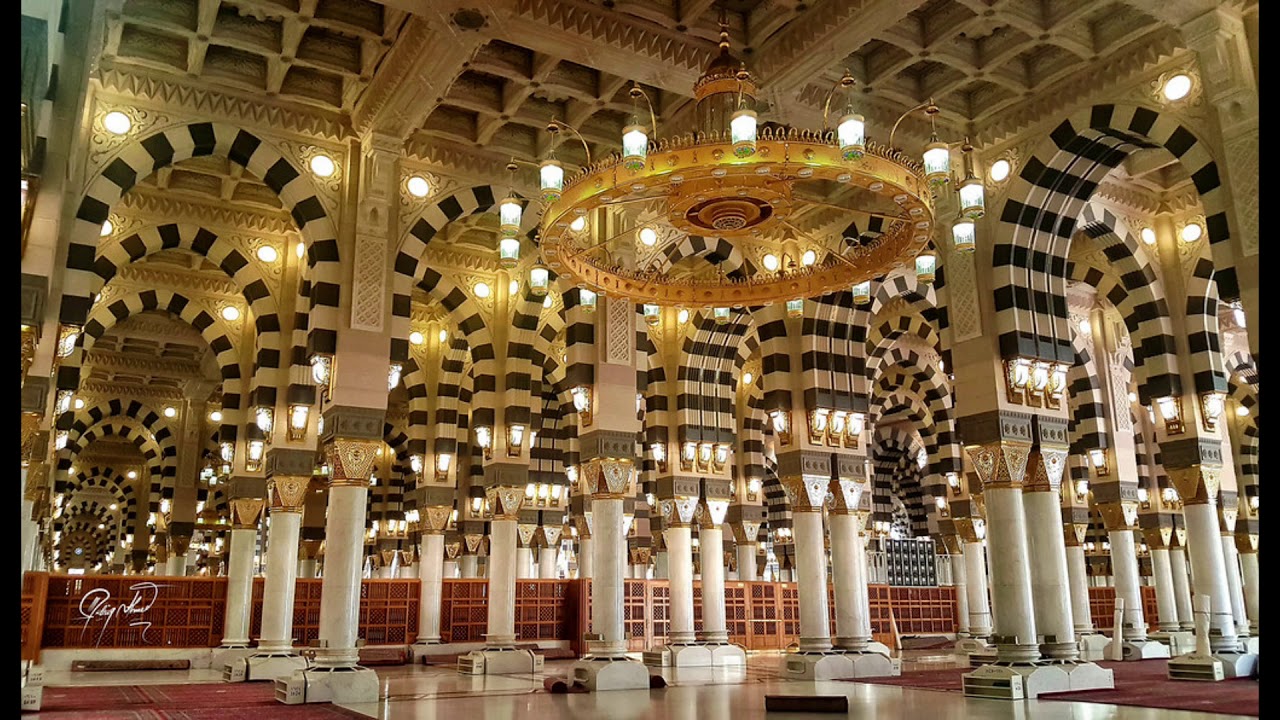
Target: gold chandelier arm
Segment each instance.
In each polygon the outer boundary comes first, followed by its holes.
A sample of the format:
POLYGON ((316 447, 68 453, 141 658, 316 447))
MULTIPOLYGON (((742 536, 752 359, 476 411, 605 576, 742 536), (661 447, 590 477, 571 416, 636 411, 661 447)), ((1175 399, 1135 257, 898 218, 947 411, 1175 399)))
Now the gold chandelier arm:
POLYGON ((648 108, 651 120, 651 129, 650 133, 652 137, 656 139, 658 135, 658 131, 656 121, 656 117, 651 100, 648 96, 638 82, 633 81, 633 85, 629 92, 630 96, 634 98, 638 96, 643 97, 648 108))
POLYGON ((827 94, 824 104, 823 117, 823 129, 826 130, 829 126, 829 112, 831 100, 838 89, 852 87, 855 81, 847 69, 840 79, 835 82, 827 94))
POLYGON ((893 141, 893 139, 900 124, 908 115, 918 110, 924 109, 932 105, 932 100, 924 102, 906 111, 899 117, 893 126, 889 137, 888 146, 891 150, 895 148, 893 141))
POLYGON ((579 139, 583 146, 586 154, 586 166, 591 166, 591 154, 587 142, 577 129, 565 122, 552 118, 549 124, 557 128, 562 128, 567 130, 575 135, 579 139))

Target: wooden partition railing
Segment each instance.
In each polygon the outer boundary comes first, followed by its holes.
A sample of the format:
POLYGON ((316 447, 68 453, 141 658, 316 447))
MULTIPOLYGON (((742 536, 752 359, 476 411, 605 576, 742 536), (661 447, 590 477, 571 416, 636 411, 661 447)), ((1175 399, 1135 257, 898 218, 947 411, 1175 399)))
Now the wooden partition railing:
MULTIPOLYGON (((22 603, 23 657, 35 658, 41 648, 77 648, 216 647, 222 640, 227 579, 101 575, 69 576, 28 573, 24 580, 22 603)), ((795 583, 726 581, 726 616, 729 639, 751 650, 780 650, 799 639, 799 592, 795 583)), ((581 637, 590 630, 590 580, 518 580, 516 590, 516 632, 519 641, 567 641, 579 654, 585 650, 581 637)), ((901 634, 955 632, 955 588, 915 588, 870 586, 870 608, 874 638, 891 644, 890 609, 901 634)), ((358 636, 370 644, 409 644, 417 639, 420 590, 418 579, 376 580, 362 581, 358 636)), ((641 651, 666 642, 670 624, 670 581, 625 579, 624 620, 630 650, 641 651)), ((443 642, 482 642, 486 631, 489 599, 486 579, 451 579, 443 581, 440 628, 443 642)), ((297 645, 307 645, 318 636, 322 579, 302 579, 296 584, 292 634, 297 645)), ((250 637, 260 637, 264 583, 260 577, 254 580, 250 613, 250 637)), ((695 582, 694 631, 702 630, 701 582, 695 582)))
MULTIPOLYGON (((1114 587, 1089 587, 1090 608, 1094 627, 1098 631, 1110 634, 1114 626, 1114 615, 1116 591, 1114 587)), ((1148 631, 1152 632, 1157 629, 1158 619, 1155 586, 1140 586, 1143 603, 1143 616, 1148 625, 1148 631)))

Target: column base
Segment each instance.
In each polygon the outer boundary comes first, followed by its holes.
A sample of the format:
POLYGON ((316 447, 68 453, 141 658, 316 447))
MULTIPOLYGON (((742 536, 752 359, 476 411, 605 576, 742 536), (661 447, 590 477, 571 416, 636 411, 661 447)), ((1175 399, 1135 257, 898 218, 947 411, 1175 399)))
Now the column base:
POLYGON ((629 659, 624 656, 600 656, 583 659, 575 662, 570 667, 569 680, 575 685, 581 686, 592 692, 624 690, 650 689, 650 675, 644 664, 629 659))
POLYGON ((852 662, 853 672, 852 678, 901 676, 901 659, 890 658, 887 652, 881 652, 873 650, 850 651, 838 649, 836 651, 852 662))
POLYGON ((431 653, 431 649, 439 649, 442 645, 441 638, 437 637, 435 638, 420 638, 411 645, 409 647, 410 664, 422 664, 431 653))
POLYGON ((210 661, 210 667, 215 668, 220 668, 230 664, 242 661, 257 652, 254 648, 243 647, 231 648, 220 647, 215 649, 210 661))
POLYGON ((371 669, 358 666, 349 667, 315 668, 296 671, 289 675, 275 679, 276 700, 285 704, 298 704, 328 702, 349 704, 378 702, 380 684, 376 673, 371 669))
POLYGON ((670 643, 644 651, 643 656, 643 663, 648 666, 659 667, 708 667, 713 665, 711 650, 706 646, 700 644, 686 643, 670 643))
POLYGON ((1195 652, 1195 642, 1194 633, 1173 630, 1171 631, 1159 631, 1148 635, 1149 639, 1159 642, 1168 646, 1172 657, 1189 654, 1195 652))
POLYGON ((818 681, 836 680, 853 677, 855 672, 853 660, 848 655, 827 651, 829 652, 806 652, 788 653, 783 657, 780 670, 783 679, 818 681))
POLYGON ((1259 651, 1259 638, 1255 635, 1248 638, 1244 639, 1243 644, 1245 653, 1257 655, 1259 651))
POLYGON ((542 671, 544 664, 544 657, 529 650, 512 648, 485 648, 487 649, 473 651, 459 657, 457 661, 457 671, 461 674, 475 675, 535 673, 542 671))
POLYGON ((1095 661, 1105 659, 1105 649, 1110 641, 1106 636, 1094 632, 1078 636, 1079 659, 1085 661, 1095 661))
MULTIPOLYGON (((1148 638, 1142 641, 1122 641, 1121 650, 1122 654, 1120 660, 1127 661, 1167 658, 1171 657, 1169 646, 1148 638)), ((1104 650, 1104 659, 1113 659, 1114 646, 1115 641, 1108 642, 1104 650)))
POLYGON ((968 660, 971 667, 976 669, 988 665, 996 663, 998 658, 998 653, 997 648, 993 645, 991 645, 968 654, 968 660))
POLYGON ((266 681, 289 675, 299 670, 305 670, 308 666, 307 661, 299 655, 286 650, 261 652, 245 658, 239 658, 223 664, 223 682, 266 681))
POLYGON ((1219 681, 1239 677, 1251 677, 1256 673, 1258 657, 1256 654, 1238 653, 1221 653, 1214 655, 1201 655, 1193 653, 1170 659, 1168 666, 1168 677, 1173 680, 1219 681))
POLYGON ((1063 692, 1072 689, 1070 678, 1065 665, 1057 664, 1020 663, 1016 664, 984 665, 962 677, 965 696, 1012 700, 1033 699, 1042 693, 1063 692))
POLYGON ((969 654, 984 651, 992 647, 985 639, 973 637, 966 637, 957 640, 954 646, 954 651, 958 654, 969 654))

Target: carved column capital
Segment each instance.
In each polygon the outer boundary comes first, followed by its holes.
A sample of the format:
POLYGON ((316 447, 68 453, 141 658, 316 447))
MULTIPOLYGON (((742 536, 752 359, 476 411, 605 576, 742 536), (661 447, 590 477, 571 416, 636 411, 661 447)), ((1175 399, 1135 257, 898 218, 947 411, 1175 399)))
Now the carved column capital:
POLYGON ((984 491, 989 488, 1002 488, 1017 489, 1021 488, 1024 480, 1031 446, 1030 442, 1002 440, 980 445, 972 445, 965 448, 979 477, 984 491))
POLYGON ((428 506, 421 509, 419 525, 420 532, 425 535, 443 535, 452 514, 452 506, 428 506))
POLYGON ((846 515, 855 514, 862 510, 864 491, 866 487, 866 482, 841 479, 829 481, 829 488, 833 501, 828 512, 846 515))
POLYGON ((1221 466, 1202 464, 1197 464, 1179 468, 1169 467, 1166 463, 1165 470, 1172 483, 1177 490, 1181 501, 1184 505, 1211 504, 1218 494, 1221 466))
POLYGON ((780 478, 781 483, 791 504, 793 512, 821 512, 825 503, 829 490, 829 478, 811 475, 794 475, 780 478))
POLYGON ((310 476, 281 476, 277 475, 270 478, 267 482, 267 489, 271 504, 271 512, 302 513, 311 480, 310 476))
POLYGON ((1068 453, 1067 448, 1047 447, 1043 445, 1039 451, 1030 452, 1025 478, 1024 492, 1057 492, 1060 487, 1068 453))
POLYGON ((579 467, 579 476, 584 492, 589 493, 593 499, 623 499, 635 496, 636 486, 636 474, 633 460, 629 458, 594 458, 581 463, 579 467))
POLYGON ((331 470, 329 485, 333 487, 368 487, 377 455, 379 443, 375 440, 335 438, 324 446, 325 456, 331 470))
POLYGON ((265 500, 261 498, 236 498, 228 501, 231 508, 233 529, 255 529, 265 504, 265 500))
POLYGON ((526 491, 524 487, 498 486, 485 488, 485 494, 493 513, 494 520, 514 520, 518 519, 519 512, 524 500, 526 491))
POLYGON ((723 525, 729 504, 729 500, 704 499, 697 507, 695 511, 695 517, 700 527, 706 529, 714 529, 719 528, 723 525))

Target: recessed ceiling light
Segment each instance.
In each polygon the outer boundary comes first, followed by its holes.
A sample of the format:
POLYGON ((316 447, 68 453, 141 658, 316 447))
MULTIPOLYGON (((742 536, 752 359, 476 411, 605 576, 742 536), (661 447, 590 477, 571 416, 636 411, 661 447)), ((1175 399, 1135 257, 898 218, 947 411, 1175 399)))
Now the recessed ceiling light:
POLYGON ((106 114, 103 118, 103 127, 109 132, 116 135, 122 135, 128 133, 132 126, 132 121, 127 114, 119 111, 113 111, 106 114))
POLYGON ((77 410, 83 409, 85 406, 85 401, 81 398, 75 398, 74 403, 74 408, 77 410))
POLYGON ((1079 324, 1079 330, 1082 335, 1088 335, 1091 331, 1091 323, 1087 320, 1081 320, 1079 324))
POLYGON ((1247 416, 1251 413, 1248 408, 1242 405, 1237 405, 1236 410, 1236 415, 1242 417, 1247 416))
POLYGON ((1194 242, 1200 239, 1203 231, 1202 227, 1197 223, 1190 223, 1181 230, 1181 237, 1184 242, 1194 242))
POLYGON ((657 240, 657 233, 650 227, 643 227, 639 232, 639 240, 645 245, 651 247, 655 245, 657 240))
POLYGON ((164 416, 168 418, 172 418, 176 416, 176 410, 173 406, 168 406, 163 409, 164 416))
POLYGON ((430 186, 427 180, 420 176, 415 175, 409 178, 407 182, 407 189, 412 196, 419 198, 424 198, 430 193, 430 186))
POLYGON ((808 266, 813 265, 816 261, 816 252, 810 248, 803 253, 801 262, 803 266, 808 266))
POLYGON ((486 283, 480 282, 473 287, 475 295, 480 298, 487 298, 490 294, 490 288, 486 283))
POLYGON ((771 253, 765 255, 763 258, 763 262, 764 266, 768 271, 773 272, 779 268, 780 264, 778 257, 771 253))
POLYGON ((209 413, 209 419, 213 422, 221 422, 223 418, 223 414, 217 410, 215 410, 209 413))
POLYGON ((552 305, 552 296, 548 295, 544 298, 543 305, 544 308, 550 308, 552 305))
POLYGON ((128 479, 136 479, 137 475, 136 471, 128 471, 127 476, 128 479))
POLYGON ((1155 245, 1157 238, 1155 231, 1149 227, 1143 227, 1140 232, 1141 238, 1144 243, 1148 245, 1155 245))
POLYGON ((324 178, 332 176, 336 170, 336 165, 332 158, 324 154, 320 154, 313 157, 310 161, 310 167, 313 173, 318 176, 324 178))
POLYGON ((518 280, 511 280, 509 284, 509 294, 513 296, 518 295, 520 288, 520 284, 518 280))
POLYGON ((990 170, 990 178, 996 182, 1001 182, 1009 176, 1011 169, 1011 165, 1009 161, 1005 159, 1000 159, 993 163, 990 170))
POLYGON ((750 385, 754 378, 753 374, 749 372, 745 372, 743 376, 743 383, 746 385, 750 385))
POLYGON ((411 344, 416 345, 422 345, 425 339, 421 332, 414 331, 409 334, 409 340, 411 344))
POLYGON ((689 310, 683 308, 678 311, 678 321, 681 325, 689 321, 689 310))
POLYGON ((1163 91, 1164 96, 1169 100, 1174 101, 1179 100, 1187 96, 1192 87, 1192 79, 1187 75, 1181 73, 1170 78, 1165 84, 1163 91))
POLYGON ((239 319, 240 315, 240 311, 234 306, 227 306, 220 312, 223 318, 228 321, 234 321, 239 319))
POLYGON ((273 246, 265 245, 257 249, 256 255, 262 261, 268 263, 272 263, 276 261, 278 257, 278 252, 273 246))

